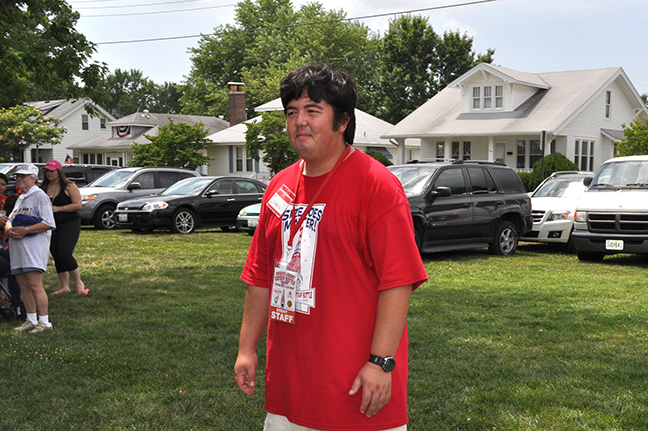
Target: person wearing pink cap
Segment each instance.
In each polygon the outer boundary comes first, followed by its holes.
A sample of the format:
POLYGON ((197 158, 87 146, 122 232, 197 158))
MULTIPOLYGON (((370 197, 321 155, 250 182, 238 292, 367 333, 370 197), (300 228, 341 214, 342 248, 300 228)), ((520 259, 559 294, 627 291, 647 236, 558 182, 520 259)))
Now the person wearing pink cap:
POLYGON ((44 167, 45 175, 41 187, 47 194, 52 202, 52 208, 57 228, 53 231, 50 246, 50 252, 54 259, 57 272, 62 288, 52 293, 54 295, 70 292, 70 275, 74 282, 77 295, 87 295, 88 290, 81 279, 79 267, 77 262, 73 255, 74 250, 80 236, 81 222, 78 212, 82 208, 81 194, 74 182, 67 180, 63 172, 61 163, 55 160, 50 160, 44 167))

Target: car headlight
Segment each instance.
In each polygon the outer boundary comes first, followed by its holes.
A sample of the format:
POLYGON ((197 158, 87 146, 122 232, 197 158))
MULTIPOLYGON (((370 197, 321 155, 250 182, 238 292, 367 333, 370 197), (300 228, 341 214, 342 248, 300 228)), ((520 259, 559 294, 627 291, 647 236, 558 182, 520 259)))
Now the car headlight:
POLYGON ((168 203, 167 203, 163 201, 155 201, 151 202, 147 202, 142 208, 142 211, 151 211, 164 209, 168 207, 168 203))
POLYGON ((239 216, 245 216, 248 214, 245 211, 244 207, 243 209, 241 209, 238 215, 239 216))
POLYGON ((82 200, 82 203, 84 203, 92 200, 98 197, 98 195, 96 194, 93 194, 89 195, 83 195, 81 196, 82 200))
POLYGON ((576 211, 575 216, 575 221, 580 222, 587 222, 587 212, 585 211, 576 211))
POLYGON ((548 221, 552 221, 567 220, 569 216, 572 213, 569 211, 563 211, 559 212, 554 212, 549 215, 548 220, 548 221))

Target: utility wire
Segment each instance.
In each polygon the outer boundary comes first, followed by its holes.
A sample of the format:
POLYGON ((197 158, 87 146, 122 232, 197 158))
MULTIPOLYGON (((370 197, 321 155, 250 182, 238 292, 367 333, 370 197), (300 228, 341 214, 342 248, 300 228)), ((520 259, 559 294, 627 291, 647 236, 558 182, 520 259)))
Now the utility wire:
MULTIPOLYGON (((287 26, 281 26, 256 29, 251 31, 258 31, 282 29, 295 28, 337 22, 360 20, 395 15, 393 16, 434 10, 438 10, 485 3, 494 2, 498 0, 475 0, 477 1, 440 6, 396 12, 368 15, 350 18, 344 18, 336 20, 319 21, 310 23, 304 23, 287 26)), ((146 42, 173 40, 204 37, 206 34, 191 35, 141 39, 121 41, 97 42, 96 45, 109 45, 146 42)), ((216 36, 223 33, 210 33, 208 36, 216 36)), ((229 32, 236 31, 242 32, 250 30, 231 30, 230 28, 229 32)))
MULTIPOLYGON (((76 10, 104 9, 114 9, 118 8, 120 9, 124 8, 143 7, 163 5, 173 4, 186 3, 200 1, 202 0, 173 0, 175 1, 170 1, 154 3, 124 5, 110 6, 86 6, 78 7, 74 6, 75 11, 76 10)), ((110 1, 115 1, 113 0, 107 0, 110 1)))
POLYGON ((221 8, 228 7, 233 7, 237 4, 229 4, 227 5, 222 5, 201 7, 176 10, 172 10, 149 12, 137 12, 114 14, 90 15, 82 15, 83 18, 91 18, 114 17, 134 16, 141 15, 152 15, 172 13, 181 12, 185 12, 201 10, 221 8))

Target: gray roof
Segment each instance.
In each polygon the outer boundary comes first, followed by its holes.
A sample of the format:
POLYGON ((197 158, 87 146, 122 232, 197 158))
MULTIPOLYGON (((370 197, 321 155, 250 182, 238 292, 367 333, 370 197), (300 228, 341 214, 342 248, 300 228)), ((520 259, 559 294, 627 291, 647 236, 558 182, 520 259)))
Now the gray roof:
POLYGON ((627 97, 637 110, 645 110, 640 98, 622 68, 609 68, 532 74, 514 71, 485 63, 481 63, 456 80, 385 133, 382 137, 389 138, 461 136, 484 136, 538 133, 543 130, 556 135, 609 84, 616 81, 627 97), (462 83, 469 81, 476 73, 491 73, 510 83, 515 83, 537 88, 536 93, 515 110, 510 112, 484 113, 462 113, 462 83))
POLYGON ((42 112, 44 116, 50 116, 62 120, 80 108, 85 108, 86 105, 91 105, 98 110, 109 119, 113 119, 115 118, 102 108, 94 103, 90 98, 82 98, 80 99, 63 99, 39 101, 26 102, 25 105, 31 106, 42 112))

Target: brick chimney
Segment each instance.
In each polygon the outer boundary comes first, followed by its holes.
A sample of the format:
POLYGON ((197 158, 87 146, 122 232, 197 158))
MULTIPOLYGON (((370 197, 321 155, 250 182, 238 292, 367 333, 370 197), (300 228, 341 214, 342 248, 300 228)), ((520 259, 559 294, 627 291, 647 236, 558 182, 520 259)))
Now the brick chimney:
POLYGON ((245 93, 242 88, 245 83, 237 82, 229 82, 228 84, 231 90, 229 94, 230 127, 243 122, 247 119, 246 114, 246 102, 245 93))

